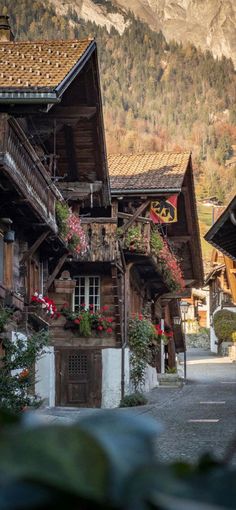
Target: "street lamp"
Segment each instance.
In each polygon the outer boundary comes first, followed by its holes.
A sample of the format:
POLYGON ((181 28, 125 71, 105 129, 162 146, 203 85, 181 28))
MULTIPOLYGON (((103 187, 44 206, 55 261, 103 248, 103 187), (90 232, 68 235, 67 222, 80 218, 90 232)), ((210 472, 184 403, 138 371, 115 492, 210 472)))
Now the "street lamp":
MULTIPOLYGON (((187 301, 180 301, 180 309, 182 314, 183 312, 184 318, 184 338, 186 335, 186 315, 188 311, 188 309, 190 305, 187 301)), ((186 350, 186 340, 185 338, 185 342, 184 359, 184 379, 186 382, 186 378, 187 374, 186 371, 187 367, 186 350)))
POLYGON ((174 315, 173 320, 174 325, 180 325, 181 323, 181 317, 179 316, 175 316, 174 315))

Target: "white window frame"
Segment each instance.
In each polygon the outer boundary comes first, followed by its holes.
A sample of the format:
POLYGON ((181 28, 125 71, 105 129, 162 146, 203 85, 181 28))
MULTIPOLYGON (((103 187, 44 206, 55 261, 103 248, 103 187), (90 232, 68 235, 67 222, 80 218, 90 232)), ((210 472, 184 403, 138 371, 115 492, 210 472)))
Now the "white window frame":
MULTIPOLYGON (((100 309, 101 287, 101 279, 99 275, 88 275, 86 276, 82 275, 78 275, 80 276, 76 276, 73 278, 77 281, 75 282, 80 282, 82 278, 84 279, 84 283, 85 291, 84 298, 85 308, 89 310, 89 305, 92 304, 94 305, 94 310, 96 311, 100 309), (90 280, 91 278, 95 279, 96 277, 98 280, 98 294, 92 293, 94 294, 89 294, 90 284, 90 280), (93 299, 91 304, 90 299, 92 295, 93 299), (97 303, 95 303, 95 297, 97 297, 97 303)), ((80 285, 76 285, 74 296, 74 308, 78 306, 77 299, 81 294, 81 293, 76 291, 76 290, 80 288, 80 285)), ((93 284, 93 291, 95 287, 95 281, 93 284)))

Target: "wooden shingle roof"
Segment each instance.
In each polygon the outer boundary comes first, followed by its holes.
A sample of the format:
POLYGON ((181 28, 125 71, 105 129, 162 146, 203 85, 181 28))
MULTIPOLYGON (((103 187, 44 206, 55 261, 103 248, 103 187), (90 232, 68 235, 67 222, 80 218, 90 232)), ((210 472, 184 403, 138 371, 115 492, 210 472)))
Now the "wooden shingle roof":
POLYGON ((31 89, 36 90, 40 89, 53 90, 65 79, 68 74, 81 59, 94 41, 93 39, 84 39, 86 40, 66 41, 21 42, 0 42, 0 90, 23 90, 27 90, 31 89))
POLYGON ((189 152, 176 153, 170 152, 152 152, 148 153, 123 155, 117 155, 108 157, 108 162, 111 185, 111 189, 119 191, 132 190, 170 190, 180 190, 182 185, 185 173, 189 164, 190 156, 189 152))

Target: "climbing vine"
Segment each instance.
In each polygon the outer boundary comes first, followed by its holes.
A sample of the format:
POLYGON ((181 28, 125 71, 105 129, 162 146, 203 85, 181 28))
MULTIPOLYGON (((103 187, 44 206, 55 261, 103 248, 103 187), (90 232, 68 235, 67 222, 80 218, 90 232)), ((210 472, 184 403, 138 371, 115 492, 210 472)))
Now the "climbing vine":
POLYGON ((145 318, 141 313, 129 320, 128 334, 129 344, 131 352, 130 357, 130 377, 136 392, 145 380, 145 371, 147 363, 151 362, 153 354, 153 350, 157 350, 159 345, 158 335, 154 326, 149 319, 145 318))

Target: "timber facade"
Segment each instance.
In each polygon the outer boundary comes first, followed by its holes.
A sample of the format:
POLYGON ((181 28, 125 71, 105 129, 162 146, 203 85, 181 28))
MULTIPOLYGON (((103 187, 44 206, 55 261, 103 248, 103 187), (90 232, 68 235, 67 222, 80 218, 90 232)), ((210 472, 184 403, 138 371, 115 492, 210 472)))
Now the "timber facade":
MULTIPOLYGON (((52 338, 50 348, 36 368, 38 375, 37 390, 48 406, 113 407, 119 405, 120 397, 130 391, 128 324, 131 316, 143 313, 155 324, 162 324, 166 332, 173 331, 165 350, 165 366, 171 368, 175 367, 175 353, 186 350, 181 326, 175 323, 174 317, 180 317, 179 301, 182 297, 191 295, 191 288, 201 286, 203 274, 192 170, 191 154, 185 153, 154 153, 107 158, 104 131, 96 44, 94 40, 15 43, 5 27, 6 42, 1 39, 0 46, 2 62, 0 80, 0 296, 1 303, 21 312, 23 321, 31 321, 32 326, 50 328, 52 338), (58 208, 69 206, 74 219, 79 218, 86 241, 86 249, 78 251, 71 247, 58 219, 58 208), (165 203, 171 195, 177 196, 176 220, 155 225, 150 217, 150 207, 157 202, 165 203), (81 308, 95 314, 102 310, 106 318, 91 329, 90 334, 82 335, 73 314, 81 308), (62 314, 55 320, 49 319, 32 304, 32 297, 35 293, 48 294, 62 314), (154 243, 164 243, 166 259, 178 258, 182 281, 182 289, 171 277, 154 243)), ((145 388, 149 389, 157 383, 157 373, 162 370, 163 359, 159 353, 147 368, 145 388)), ((164 216, 174 212, 164 208, 164 216)))

